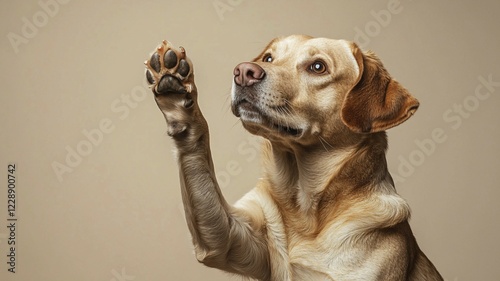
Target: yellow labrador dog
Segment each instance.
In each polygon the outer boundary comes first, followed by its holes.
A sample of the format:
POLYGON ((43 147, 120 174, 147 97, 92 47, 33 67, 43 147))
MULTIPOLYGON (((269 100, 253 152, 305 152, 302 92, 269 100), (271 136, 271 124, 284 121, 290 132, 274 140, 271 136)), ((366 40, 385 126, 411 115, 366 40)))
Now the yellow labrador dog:
POLYGON ((228 204, 221 193, 215 176, 209 144, 209 130, 198 104, 192 64, 183 48, 177 49, 165 40, 147 62, 146 76, 167 123, 167 132, 174 139, 180 172, 180 180, 187 222, 194 243, 196 258, 205 265, 259 280, 287 281, 292 280, 385 280, 443 280, 438 271, 419 248, 408 223, 410 209, 407 203, 397 194, 386 164, 387 139, 385 130, 404 122, 417 110, 419 103, 386 70, 379 59, 371 52, 364 53, 353 42, 295 35, 273 40, 253 61, 239 64, 235 67, 232 94, 232 110, 249 132, 264 137, 263 152, 265 173, 255 187, 233 206, 228 204))

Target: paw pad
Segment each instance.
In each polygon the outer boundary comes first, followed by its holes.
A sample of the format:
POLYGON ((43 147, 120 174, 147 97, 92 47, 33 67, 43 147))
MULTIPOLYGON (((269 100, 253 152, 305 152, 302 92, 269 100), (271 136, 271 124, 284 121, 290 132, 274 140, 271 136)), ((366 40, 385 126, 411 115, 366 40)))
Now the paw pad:
POLYGON ((186 56, 185 50, 181 47, 178 49, 174 48, 168 41, 164 40, 152 55, 149 60, 145 62, 146 68, 146 78, 156 94, 161 94, 169 92, 186 93, 191 92, 193 83, 189 78, 192 74, 193 67, 191 61, 186 56))

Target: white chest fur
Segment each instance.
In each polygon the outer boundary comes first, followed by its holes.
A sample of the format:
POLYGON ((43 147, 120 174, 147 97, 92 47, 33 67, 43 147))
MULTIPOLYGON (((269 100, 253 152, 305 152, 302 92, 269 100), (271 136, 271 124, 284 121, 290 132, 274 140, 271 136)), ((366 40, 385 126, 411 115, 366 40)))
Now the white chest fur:
POLYGON ((410 211, 405 201, 395 193, 374 194, 366 200, 361 202, 351 208, 342 215, 337 217, 314 238, 307 238, 297 233, 285 229, 284 220, 275 202, 264 189, 256 188, 243 197, 235 206, 245 209, 245 205, 257 203, 261 207, 263 219, 266 228, 268 247, 270 254, 273 280, 299 281, 304 280, 375 280, 379 269, 373 259, 377 259, 377 253, 357 248, 351 243, 360 235, 368 232, 372 229, 388 227, 408 218, 410 211), (359 218, 353 219, 361 214, 359 218))

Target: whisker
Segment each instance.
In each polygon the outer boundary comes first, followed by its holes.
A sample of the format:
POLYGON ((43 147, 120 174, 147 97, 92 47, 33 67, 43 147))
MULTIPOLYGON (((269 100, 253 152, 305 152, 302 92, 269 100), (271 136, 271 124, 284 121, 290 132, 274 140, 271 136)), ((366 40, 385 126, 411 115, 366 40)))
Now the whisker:
POLYGON ((327 147, 326 148, 325 144, 329 146, 332 150, 334 148, 331 144, 327 142, 324 138, 318 135, 318 140, 319 138, 320 142, 327 152, 329 151, 327 147))
MULTIPOLYGON (((284 122, 286 126, 286 127, 290 127, 288 121, 289 114, 288 113, 283 107, 277 107, 278 111, 281 115, 285 116, 284 121, 284 122)), ((279 123, 281 123, 281 120, 279 120, 279 123)), ((283 124, 278 124, 281 125, 283 124)))
POLYGON ((318 138, 321 144, 327 153, 329 151, 327 147, 326 147, 324 142, 321 136, 318 136, 318 138))
POLYGON ((297 120, 297 116, 295 110, 291 105, 291 104, 288 100, 284 99, 286 107, 285 105, 283 108, 283 110, 286 111, 287 115, 296 123, 298 123, 297 120))
POLYGON ((226 96, 225 100, 222 105, 222 108, 225 108, 226 112, 230 110, 231 106, 231 89, 229 89, 227 93, 229 93, 224 96, 226 96))
POLYGON ((231 129, 233 129, 238 125, 240 124, 238 119, 237 121, 235 121, 231 127, 231 129))
POLYGON ((291 110, 290 112, 292 113, 293 110, 293 113, 297 113, 295 112, 295 108, 292 105, 290 101, 284 98, 283 101, 284 101, 286 106, 288 107, 285 107, 289 110, 291 110))

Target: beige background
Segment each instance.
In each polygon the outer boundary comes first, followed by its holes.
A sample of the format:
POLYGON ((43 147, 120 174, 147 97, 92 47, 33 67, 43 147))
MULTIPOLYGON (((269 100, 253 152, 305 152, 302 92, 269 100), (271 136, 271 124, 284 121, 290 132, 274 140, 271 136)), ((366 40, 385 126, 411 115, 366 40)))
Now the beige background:
POLYGON ((500 280, 499 204, 500 192, 500 135, 499 128, 500 87, 497 81, 481 87, 486 80, 500 81, 499 1, 431 1, 391 0, 369 1, 227 0, 184 1, 132 0, 82 1, 29 0, 25 1, 2 1, 0 11, 0 58, 2 70, 0 104, 0 228, 0 280, 84 281, 177 280, 240 280, 215 270, 206 268, 195 261, 181 209, 176 165, 172 158, 172 145, 165 133, 164 120, 143 83, 143 62, 159 41, 165 38, 185 48, 194 62, 201 105, 211 127, 212 150, 224 194, 232 203, 251 188, 259 174, 259 162, 254 138, 244 131, 229 109, 229 94, 233 67, 239 62, 253 58, 273 37, 295 33, 334 38, 356 39, 365 49, 372 49, 381 57, 389 71, 421 101, 421 108, 411 120, 389 132, 390 146, 388 157, 391 173, 398 178, 397 189, 409 202, 413 210, 411 224, 421 246, 447 280, 500 280), (17 163, 17 183, 16 274, 7 273, 7 164, 17 163))

